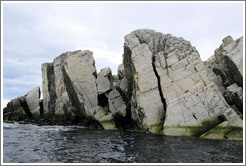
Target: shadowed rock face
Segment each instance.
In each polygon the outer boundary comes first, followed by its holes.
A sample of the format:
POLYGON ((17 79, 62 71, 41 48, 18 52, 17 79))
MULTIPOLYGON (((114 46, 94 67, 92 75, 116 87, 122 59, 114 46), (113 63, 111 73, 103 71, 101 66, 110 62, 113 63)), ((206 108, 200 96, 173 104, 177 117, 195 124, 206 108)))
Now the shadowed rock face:
POLYGON ((227 102, 232 108, 240 114, 244 113, 243 112, 243 98, 242 94, 243 86, 243 48, 242 50, 243 44, 243 39, 242 37, 234 41, 231 36, 227 36, 221 41, 223 42, 218 49, 215 50, 214 55, 211 56, 205 63, 208 73, 209 79, 215 83, 219 88, 227 102))
MULTIPOLYGON (((82 103, 77 109, 81 110, 84 115, 85 116, 89 116, 89 113, 91 109, 95 108, 98 104, 97 96, 96 75, 96 69, 94 65, 94 59, 91 51, 80 51, 82 52, 78 52, 66 60, 64 66, 64 73, 69 77, 72 87, 71 87, 73 90, 69 92, 69 96, 76 95, 76 97, 79 103, 82 103)), ((66 81, 65 84, 66 86, 66 81)))
POLYGON ((169 34, 164 34, 147 29, 136 30, 125 36, 123 62, 118 68, 118 74, 113 76, 110 68, 104 68, 97 74, 95 63, 92 52, 88 50, 82 51, 67 52, 55 58, 53 62, 42 64, 42 72, 43 100, 40 100, 39 87, 35 88, 19 99, 12 100, 4 110, 4 115, 5 119, 10 119, 15 114, 13 110, 20 110, 30 118, 37 112, 43 115, 39 118, 49 117, 50 115, 60 117, 60 124, 65 123, 69 120, 79 122, 84 125, 89 125, 100 126, 105 129, 117 129, 136 128, 149 131, 152 133, 161 133, 167 135, 187 135, 200 136, 206 138, 219 138, 238 139, 238 135, 234 137, 238 132, 242 134, 242 118, 240 117, 243 111, 243 97, 242 93, 243 87, 243 81, 242 76, 243 72, 242 49, 242 38, 235 41, 230 37, 223 38, 223 43, 215 53, 208 61, 204 62, 200 59, 198 51, 192 46, 190 42, 183 39, 175 37, 169 34))
POLYGON ((43 105, 44 113, 50 113, 54 114, 55 112, 55 105, 57 97, 55 83, 54 67, 54 63, 46 63, 42 64, 42 82, 43 100, 43 105))

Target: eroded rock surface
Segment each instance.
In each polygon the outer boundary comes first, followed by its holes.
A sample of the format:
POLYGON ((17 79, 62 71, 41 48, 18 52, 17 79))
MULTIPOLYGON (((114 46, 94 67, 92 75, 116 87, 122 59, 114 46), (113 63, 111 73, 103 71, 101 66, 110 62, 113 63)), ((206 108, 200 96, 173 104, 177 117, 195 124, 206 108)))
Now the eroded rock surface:
MULTIPOLYGON (((229 112, 234 112, 228 105, 219 89, 208 77, 206 68, 198 53, 193 46, 182 38, 178 38, 174 37, 169 34, 165 35, 151 30, 136 30, 125 37, 125 44, 124 63, 127 73, 126 75, 130 85, 128 86, 133 89, 130 94, 132 106, 132 112, 137 120, 143 125, 147 124, 147 129, 155 133, 160 127, 151 130, 152 125, 162 124, 164 128, 163 132, 167 135, 199 135, 208 129, 207 127, 213 128, 217 124, 223 122, 220 118, 229 112), (204 127, 204 123, 210 121, 211 125, 204 127), (193 130, 189 126, 195 126, 199 132, 193 130), (147 114, 150 109, 151 115, 147 114)), ((239 122, 242 127, 242 122, 239 117, 239 122)), ((232 118, 228 116, 226 118, 232 118)))
POLYGON ((243 48, 242 50, 243 44, 243 39, 242 37, 234 41, 231 36, 227 36, 221 41, 223 42, 218 49, 215 50, 214 55, 211 56, 205 63, 208 73, 209 79, 215 83, 219 88, 228 103, 234 110, 238 112, 238 114, 242 114, 243 112, 243 98, 242 94, 243 82, 243 48))
POLYGON ((40 101, 40 91, 38 86, 23 96, 10 101, 4 111, 4 119, 20 121, 27 118, 38 118, 41 124, 79 124, 87 126, 101 127, 108 130, 133 128, 168 135, 182 135, 216 139, 242 139, 243 89, 243 53, 242 38, 234 41, 230 36, 224 38, 222 44, 205 63, 200 59, 198 51, 187 41, 182 38, 175 37, 170 34, 164 34, 148 29, 138 29, 125 36, 123 62, 118 67, 118 74, 113 76, 110 68, 104 68, 97 74, 92 51, 86 50, 82 51, 66 52, 55 58, 53 62, 42 64, 42 83, 43 97, 40 101), (40 114, 40 117, 33 117, 34 114, 40 114))
POLYGON ((66 60, 65 64, 64 65, 63 75, 68 78, 65 79, 65 84, 70 88, 67 88, 69 97, 72 99, 73 103, 72 103, 76 108, 76 109, 81 111, 82 112, 84 116, 89 116, 89 114, 90 110, 96 107, 98 103, 97 94, 96 77, 97 73, 95 68, 94 63, 93 55, 91 51, 80 51, 75 54, 66 60))
POLYGON ((42 83, 43 101, 43 106, 44 112, 45 114, 50 113, 55 113, 56 100, 57 98, 55 82, 54 67, 54 63, 46 63, 42 64, 42 83))
POLYGON ((110 68, 104 68, 103 70, 102 68, 98 75, 97 79, 97 83, 98 93, 99 95, 108 91, 112 89, 113 83, 113 78, 112 73, 110 68))

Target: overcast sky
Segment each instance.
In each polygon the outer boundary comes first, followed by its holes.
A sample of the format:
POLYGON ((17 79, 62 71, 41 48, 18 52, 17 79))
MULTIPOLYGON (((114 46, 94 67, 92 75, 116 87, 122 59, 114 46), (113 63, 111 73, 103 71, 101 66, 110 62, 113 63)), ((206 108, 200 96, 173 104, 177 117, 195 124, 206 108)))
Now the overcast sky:
POLYGON ((124 36, 136 29, 149 28, 165 34, 170 33, 174 36, 183 38, 190 41, 198 50, 202 59, 205 60, 212 55, 215 49, 219 47, 223 38, 230 34, 235 40, 243 35, 243 3, 142 3, 80 3, 60 3, 56 2, 52 3, 33 3, 4 3, 2 6, 3 17, 2 21, 3 35, 2 34, 3 43, 2 47, 3 53, 3 90, 3 106, 9 100, 21 95, 25 95, 28 91, 37 86, 42 87, 41 70, 41 64, 47 62, 52 62, 54 58, 65 52, 69 51, 89 49, 93 51, 98 73, 103 67, 111 67, 114 74, 116 74, 118 65, 122 62, 124 36))

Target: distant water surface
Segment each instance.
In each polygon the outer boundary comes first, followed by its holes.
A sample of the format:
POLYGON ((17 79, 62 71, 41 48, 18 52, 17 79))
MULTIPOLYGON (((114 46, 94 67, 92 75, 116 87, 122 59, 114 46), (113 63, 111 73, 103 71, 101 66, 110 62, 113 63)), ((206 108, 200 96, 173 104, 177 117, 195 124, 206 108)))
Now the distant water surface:
POLYGON ((234 163, 243 162, 243 145, 242 141, 210 140, 186 137, 170 137, 161 135, 157 135, 133 131, 103 131, 99 130, 93 131, 82 127, 70 126, 39 126, 27 124, 13 124, 3 123, 3 162, 6 163, 116 163, 171 163, 234 163))

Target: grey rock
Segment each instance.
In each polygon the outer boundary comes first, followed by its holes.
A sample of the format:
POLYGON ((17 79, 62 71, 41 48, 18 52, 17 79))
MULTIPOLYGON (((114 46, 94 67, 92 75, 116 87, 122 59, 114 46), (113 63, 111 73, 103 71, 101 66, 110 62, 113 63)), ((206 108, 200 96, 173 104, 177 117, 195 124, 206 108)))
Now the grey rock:
POLYGON ((126 95, 128 92, 128 80, 126 78, 124 64, 120 64, 118 67, 117 83, 116 86, 119 87, 126 95))
MULTIPOLYGON (((212 119, 215 119, 229 112, 233 112, 223 96, 223 94, 208 76, 207 69, 202 60, 201 60, 197 51, 190 43, 182 38, 178 38, 174 37, 169 34, 165 35, 151 30, 144 29, 135 31, 125 37, 124 56, 123 60, 129 87, 133 90, 127 94, 132 97, 131 99, 133 118, 143 125, 147 125, 147 129, 151 131, 151 127, 157 124, 163 124, 164 130, 164 134, 169 135, 192 135, 187 126, 203 126, 203 123, 212 119), (151 110, 151 115, 149 115, 147 110, 151 110)), ((158 131, 159 127, 155 127, 154 132, 158 131)), ((230 39, 228 38, 224 43, 229 43, 230 39)))
MULTIPOLYGON (((144 128, 154 133, 159 132, 159 126, 162 125, 164 117, 164 109, 161 97, 159 93, 158 86, 158 81, 154 72, 152 58, 153 60, 153 55, 149 48, 149 47, 146 43, 141 44, 141 38, 136 35, 136 31, 133 32, 125 37, 124 52, 123 60, 126 76, 131 88, 130 97, 131 95, 131 102, 132 106, 131 108, 132 114, 132 118, 140 124, 144 128)), ((147 38, 151 34, 147 33, 140 37, 147 38)))
POLYGON ((98 106, 97 90, 96 81, 96 76, 97 74, 94 61, 93 54, 91 51, 86 50, 84 51, 79 51, 65 61, 63 73, 64 77, 66 77, 65 82, 66 88, 67 86, 68 94, 69 97, 72 101, 72 103, 76 108, 78 110, 85 116, 90 117, 89 113, 91 109, 93 109, 98 106))
POLYGON ((126 105, 120 93, 114 88, 111 92, 110 90, 108 97, 109 109, 113 116, 116 114, 118 114, 124 117, 126 116, 126 105))
POLYGON ((231 85, 227 87, 225 91, 224 96, 228 104, 231 105, 234 110, 238 112, 238 114, 243 114, 243 92, 242 88, 237 86, 238 85, 234 83, 234 84, 231 85))
POLYGON ((54 114, 56 109, 56 101, 57 97, 56 90, 55 80, 54 67, 53 63, 46 63, 42 64, 42 85, 43 103, 43 108, 44 114, 49 113, 50 113, 54 114))
POLYGON ((21 96, 11 100, 3 110, 3 120, 12 121, 19 121, 33 117, 32 116, 32 114, 31 114, 27 104, 26 101, 26 96, 21 96))
POLYGON ((39 106, 40 95, 41 91, 40 93, 40 89, 39 87, 35 87, 35 88, 31 90, 27 93, 26 100, 28 106, 32 114, 38 114, 39 116, 40 112, 40 104, 39 106))
POLYGON ((232 108, 240 114, 243 113, 243 109, 242 94, 243 83, 243 42, 243 38, 242 37, 234 41, 231 37, 232 36, 227 36, 222 40, 223 42, 218 49, 215 50, 214 55, 211 56, 205 63, 208 73, 208 75, 209 79, 217 85, 228 103, 232 108))
POLYGON ((97 85, 98 93, 99 95, 108 91, 112 88, 113 82, 113 78, 112 73, 110 68, 104 68, 103 70, 102 68, 98 75, 97 80, 97 85))
POLYGON ((67 52, 62 54, 54 59, 53 63, 54 65, 55 86, 56 90, 56 97, 55 113, 58 114, 63 114, 67 112, 70 112, 69 108, 73 108, 71 106, 71 102, 68 95, 64 81, 63 70, 64 62, 70 57, 80 51, 74 51, 72 52, 67 52))
POLYGON ((100 124, 105 129, 127 128, 132 126, 155 133, 162 133, 166 135, 185 135, 200 136, 206 138, 219 138, 226 137, 237 140, 238 134, 241 139, 243 123, 242 119, 243 107, 243 53, 242 38, 234 41, 229 35, 223 39, 223 43, 205 63, 200 59, 198 51, 192 46, 190 42, 183 39, 175 37, 170 34, 164 34, 146 29, 139 29, 125 36, 123 62, 118 68, 118 74, 113 76, 110 68, 104 68, 97 74, 95 63, 92 52, 88 50, 82 51, 67 52, 60 55, 51 63, 46 63, 42 65, 42 73, 43 99, 40 100, 40 92, 39 87, 34 88, 25 96, 20 97, 11 101, 4 110, 4 119, 15 119, 20 120, 18 116, 23 118, 28 117, 38 113, 50 114, 65 114, 66 118, 70 119, 74 118, 81 121, 81 124, 91 123, 100 124), (239 130, 233 136, 233 132, 214 135, 220 128, 224 131, 231 128, 239 130))

